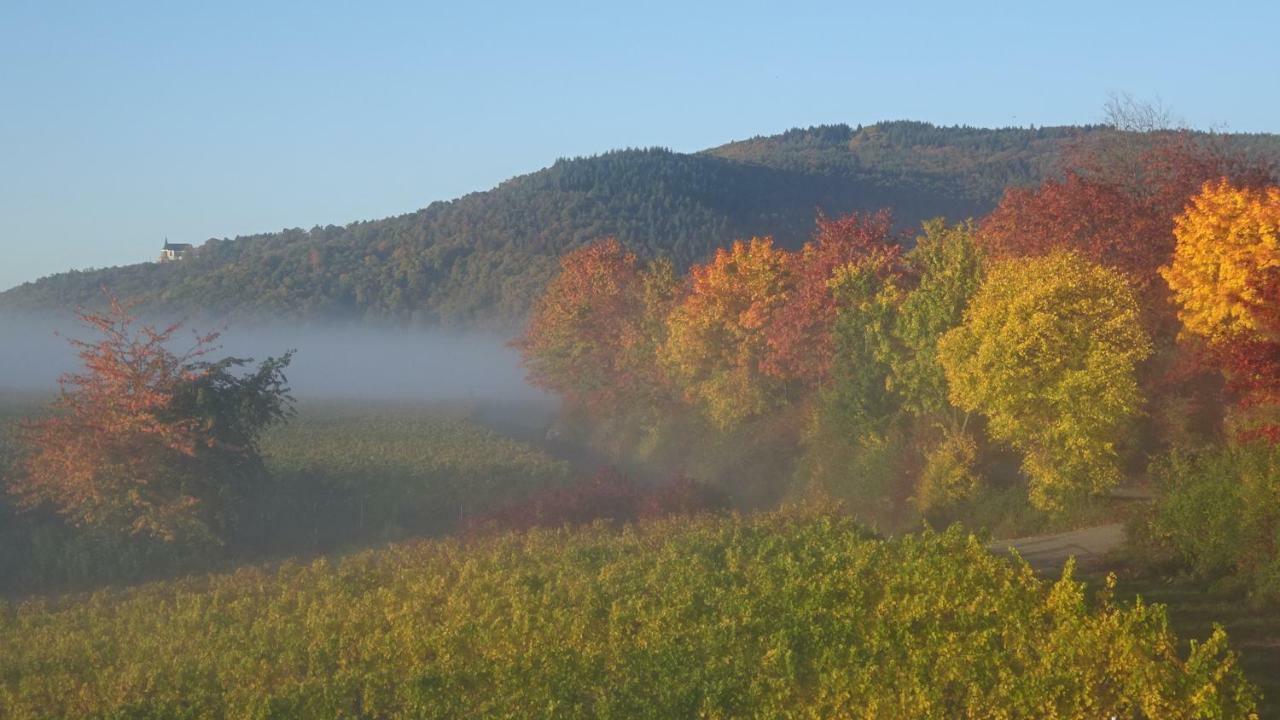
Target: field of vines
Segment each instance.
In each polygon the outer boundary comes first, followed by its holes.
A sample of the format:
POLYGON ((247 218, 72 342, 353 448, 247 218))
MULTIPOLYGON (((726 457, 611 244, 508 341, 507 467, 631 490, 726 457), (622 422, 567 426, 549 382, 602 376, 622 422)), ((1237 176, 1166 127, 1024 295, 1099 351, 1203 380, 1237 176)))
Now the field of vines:
POLYGON ((1056 582, 1041 581, 1024 564, 992 556, 976 539, 957 530, 887 541, 871 538, 852 522, 828 517, 779 513, 750 518, 703 516, 648 522, 618 530, 604 526, 399 544, 337 559, 264 567, 59 599, 31 600, 0 607, 0 716, 17 720, 55 717, 412 718, 811 718, 1250 717, 1256 700, 1221 632, 1187 645, 1170 634, 1162 607, 1091 597, 1069 575, 1056 582))
MULTIPOLYGON (((470 408, 428 404, 400 405, 303 401, 295 418, 265 434, 262 449, 268 472, 242 504, 236 532, 225 547, 196 549, 70 527, 51 512, 19 513, 5 494, 0 494, 0 595, 90 589, 106 583, 129 583, 297 554, 342 550, 404 538, 452 533, 464 518, 485 513, 538 492, 567 485, 571 479, 570 467, 531 445, 504 437, 471 420, 470 408)), ((11 429, 20 419, 42 413, 49 397, 0 394, 0 475, 18 471, 14 464, 18 449, 11 429)))
POLYGON ((532 446, 497 434, 470 420, 465 408, 424 405, 369 405, 338 403, 303 403, 296 418, 268 432, 261 448, 280 495, 273 500, 276 507, 295 508, 298 535, 334 539, 352 537, 388 539, 452 531, 464 517, 482 513, 540 490, 565 484, 570 478, 569 464, 554 459, 532 446))

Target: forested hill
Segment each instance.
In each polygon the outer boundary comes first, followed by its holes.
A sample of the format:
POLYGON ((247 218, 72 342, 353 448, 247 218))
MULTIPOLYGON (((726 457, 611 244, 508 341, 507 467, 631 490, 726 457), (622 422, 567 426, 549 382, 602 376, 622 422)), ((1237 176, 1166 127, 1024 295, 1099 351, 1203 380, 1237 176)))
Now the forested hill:
POLYGON ((1086 134, 1102 131, 1104 127, 1002 128, 941 127, 921 122, 901 121, 854 128, 843 124, 796 129, 777 135, 735 142, 705 152, 715 156, 804 173, 841 176, 873 176, 879 183, 957 196, 984 207, 993 205, 1006 186, 1036 181, 1053 169, 1063 143, 1086 134))
MULTIPOLYGON (((509 180, 496 187, 394 218, 207 241, 184 261, 162 265, 151 263, 55 275, 0 293, 0 309, 42 310, 100 303, 103 285, 122 297, 140 300, 144 308, 197 316, 352 319, 425 325, 511 327, 519 322, 566 250, 610 234, 647 256, 669 255, 681 266, 704 258, 736 237, 770 234, 789 247, 808 238, 817 208, 830 214, 891 206, 904 226, 937 215, 959 218, 986 213, 1007 184, 1034 182, 1051 170, 1064 141, 1099 128, 1000 129, 942 128, 923 123, 897 122, 864 127, 824 126, 737 142, 692 155, 659 149, 625 150, 560 161, 543 170, 509 180)), ((1280 148, 1280 136, 1241 136, 1240 141, 1280 148)))

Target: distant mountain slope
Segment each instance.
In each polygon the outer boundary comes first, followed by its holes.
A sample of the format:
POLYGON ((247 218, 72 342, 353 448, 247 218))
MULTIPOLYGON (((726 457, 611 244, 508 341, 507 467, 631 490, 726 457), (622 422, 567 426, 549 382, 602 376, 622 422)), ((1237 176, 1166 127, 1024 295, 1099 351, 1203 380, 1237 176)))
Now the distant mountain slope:
POLYGON ((993 205, 1006 186, 1037 181, 1053 169, 1063 143, 1081 135, 1102 131, 1104 127, 1001 128, 940 127, 924 122, 898 121, 857 128, 841 125, 794 129, 777 135, 734 142, 706 151, 715 156, 801 172, 845 176, 874 175, 883 183, 913 187, 963 197, 985 206, 993 205))
POLYGON ((891 206, 904 225, 937 215, 959 218, 988 212, 1007 184, 1034 182, 1050 171, 1064 140, 1094 128, 1065 128, 990 130, 898 122, 865 127, 825 126, 733 143, 692 155, 657 149, 613 151, 599 156, 558 161, 549 168, 504 182, 496 188, 388 219, 207 241, 189 259, 161 265, 152 263, 55 275, 0 293, 0 308, 38 310, 99 303, 101 285, 153 309, 200 316, 235 317, 345 318, 426 325, 512 327, 522 319, 563 252, 602 236, 614 235, 647 257, 666 255, 682 266, 704 258, 736 237, 770 234, 791 247, 808 237, 817 208, 830 214, 891 206))

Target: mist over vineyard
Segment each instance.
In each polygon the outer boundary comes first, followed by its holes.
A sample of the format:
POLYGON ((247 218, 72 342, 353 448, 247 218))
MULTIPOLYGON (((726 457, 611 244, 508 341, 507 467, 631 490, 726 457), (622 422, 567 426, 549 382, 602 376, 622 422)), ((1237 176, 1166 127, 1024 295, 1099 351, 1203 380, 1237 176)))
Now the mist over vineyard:
POLYGON ((1189 7, 1093 2, 1052 5, 670 3, 320 3, 225 3, 0 4, 0 720, 739 720, 1280 720, 1280 91, 1274 47, 1280 4, 1258 1, 1189 7))
MULTIPOLYGON (((539 405, 551 411, 557 403, 552 396, 527 384, 518 353, 508 345, 509 338, 492 332, 439 331, 318 322, 260 324, 192 321, 190 331, 175 337, 174 347, 178 349, 194 330, 222 332, 217 342, 220 354, 260 359, 292 349, 298 353, 287 374, 294 396, 305 399, 338 399, 502 402, 517 405, 539 405)), ((43 314, 0 312, 0 390, 45 393, 55 391, 59 375, 77 369, 78 359, 67 339, 91 336, 71 313, 43 314)), ((149 318, 148 322, 162 326, 166 320, 149 318)))
POLYGON ((797 705, 823 717, 1074 716, 1095 707, 1117 716, 1250 718, 1273 710, 1276 622, 1264 611, 1280 601, 1274 526, 1280 494, 1279 174, 1271 156, 1186 130, 1114 128, 1082 134, 1039 186, 1009 186, 989 214, 904 225, 891 208, 816 215, 803 243, 750 233, 699 258, 643 257, 615 237, 596 237, 560 254, 517 331, 435 328, 420 315, 333 319, 200 312, 178 320, 104 285, 84 308, 0 314, 0 595, 0 708, 6 716, 411 717, 509 716, 532 704, 575 717, 781 716, 797 705), (270 663, 270 681, 260 686, 253 657, 270 663), (1242 653, 1213 618, 1249 640, 1242 653), (1193 602, 1209 603, 1213 614, 1182 612, 1193 602), (1168 596, 1174 611, 1141 599, 1168 596))
POLYGON ((751 233, 699 257, 643 256, 615 237, 594 237, 560 254, 514 331, 440 328, 418 313, 346 318, 203 312, 178 320, 105 284, 76 312, 4 310, 0 317, 0 643, 0 709, 6 717, 500 717, 538 706, 546 717, 777 717, 798 706, 819 717, 1081 716, 1089 708, 1124 717, 1258 717, 1275 685, 1279 553, 1274 534, 1280 490, 1280 244, 1280 176, 1271 156, 1187 130, 1116 127, 1082 134, 1038 186, 1009 186, 988 214, 904 224, 891 207, 815 216, 802 243, 751 233))

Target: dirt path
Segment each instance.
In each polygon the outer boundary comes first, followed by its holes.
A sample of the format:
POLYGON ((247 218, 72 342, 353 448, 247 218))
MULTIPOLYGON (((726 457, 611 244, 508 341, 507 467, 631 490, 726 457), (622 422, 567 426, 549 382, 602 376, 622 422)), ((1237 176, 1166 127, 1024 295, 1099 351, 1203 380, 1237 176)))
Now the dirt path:
POLYGON ((1074 556, 1082 570, 1100 565, 1107 554, 1120 546, 1126 537, 1123 523, 1114 523, 1060 533, 996 541, 990 543, 986 546, 994 552, 1005 553, 1014 550, 1038 572, 1053 574, 1060 572, 1063 564, 1069 557, 1074 556))

